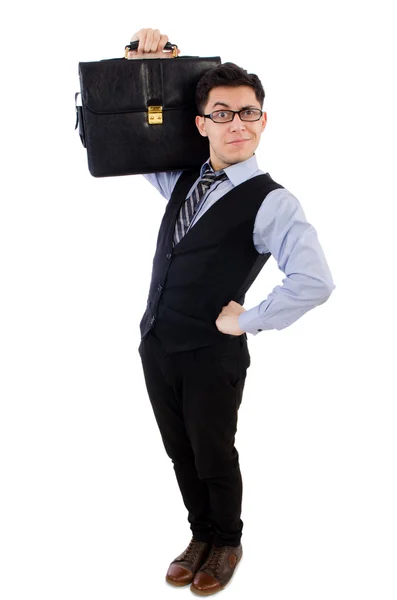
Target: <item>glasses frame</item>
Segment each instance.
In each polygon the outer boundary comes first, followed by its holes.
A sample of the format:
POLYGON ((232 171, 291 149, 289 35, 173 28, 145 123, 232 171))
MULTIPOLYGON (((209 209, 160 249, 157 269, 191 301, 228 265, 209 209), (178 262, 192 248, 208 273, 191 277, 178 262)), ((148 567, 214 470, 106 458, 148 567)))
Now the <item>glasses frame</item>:
POLYGON ((212 112, 213 113, 201 115, 205 118, 210 118, 214 123, 218 124, 222 124, 232 122, 234 119, 236 114, 238 114, 241 121, 244 122, 255 122, 260 120, 263 114, 262 110, 256 107, 250 108, 245 108, 238 111, 234 111, 229 109, 223 109, 225 110, 220 109, 212 112), (248 110, 257 110, 261 112, 258 118, 252 120, 242 119, 240 114, 248 110), (216 112, 226 112, 233 113, 232 118, 226 121, 215 121, 212 116, 216 112))

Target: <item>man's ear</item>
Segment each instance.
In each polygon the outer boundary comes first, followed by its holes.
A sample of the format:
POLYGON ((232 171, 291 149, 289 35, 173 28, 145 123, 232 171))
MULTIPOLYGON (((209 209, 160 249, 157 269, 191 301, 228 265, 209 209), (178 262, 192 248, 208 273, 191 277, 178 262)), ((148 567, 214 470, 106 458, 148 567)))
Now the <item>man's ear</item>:
POLYGON ((199 132, 203 137, 207 137, 207 134, 205 130, 205 118, 201 116, 196 116, 195 119, 195 123, 197 127, 199 132))
POLYGON ((267 113, 265 112, 263 112, 262 119, 262 132, 263 132, 266 126, 267 122, 267 113))

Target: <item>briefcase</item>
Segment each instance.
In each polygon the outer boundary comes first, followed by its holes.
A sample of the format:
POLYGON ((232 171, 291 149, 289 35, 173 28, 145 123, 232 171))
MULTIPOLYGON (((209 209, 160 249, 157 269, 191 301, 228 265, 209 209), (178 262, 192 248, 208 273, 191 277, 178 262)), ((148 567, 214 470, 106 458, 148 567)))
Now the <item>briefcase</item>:
POLYGON ((80 92, 76 92, 76 120, 82 144, 86 148, 89 172, 95 177, 118 176, 197 168, 209 157, 208 139, 200 135, 195 124, 197 112, 194 97, 196 85, 205 72, 221 63, 220 57, 177 56, 176 45, 168 43, 166 49, 173 49, 173 58, 135 59, 126 59, 128 51, 136 49, 139 42, 132 42, 124 48, 126 57, 79 63, 80 92), (81 105, 77 105, 77 97, 81 93, 81 105))

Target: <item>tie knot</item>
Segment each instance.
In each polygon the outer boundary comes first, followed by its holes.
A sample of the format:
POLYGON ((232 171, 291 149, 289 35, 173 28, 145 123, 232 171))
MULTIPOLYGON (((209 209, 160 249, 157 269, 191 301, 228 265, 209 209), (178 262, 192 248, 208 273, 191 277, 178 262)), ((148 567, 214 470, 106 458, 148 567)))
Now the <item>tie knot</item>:
POLYGON ((210 185, 216 181, 219 181, 227 179, 227 175, 222 170, 220 173, 216 174, 215 172, 211 171, 208 169, 203 175, 201 179, 200 180, 200 184, 205 187, 210 187, 210 185))

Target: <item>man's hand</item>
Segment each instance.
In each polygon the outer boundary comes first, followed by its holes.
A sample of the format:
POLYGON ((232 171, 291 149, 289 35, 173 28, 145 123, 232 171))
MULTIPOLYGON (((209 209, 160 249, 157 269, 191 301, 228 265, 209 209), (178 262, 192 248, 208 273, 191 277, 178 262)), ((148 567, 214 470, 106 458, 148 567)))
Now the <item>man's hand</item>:
MULTIPOLYGON (((133 51, 128 52, 128 59, 145 58, 172 58, 172 51, 164 51, 164 47, 168 41, 168 36, 161 34, 159 30, 147 28, 139 31, 132 36, 131 41, 139 41, 138 49, 133 51)), ((176 52, 180 53, 179 48, 176 52)))
POLYGON ((238 316, 243 312, 247 310, 244 307, 238 303, 234 301, 230 301, 228 305, 223 307, 221 312, 215 322, 218 330, 225 334, 236 335, 236 336, 241 335, 245 332, 239 328, 238 322, 238 316))

